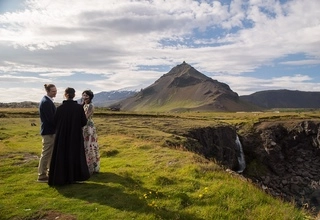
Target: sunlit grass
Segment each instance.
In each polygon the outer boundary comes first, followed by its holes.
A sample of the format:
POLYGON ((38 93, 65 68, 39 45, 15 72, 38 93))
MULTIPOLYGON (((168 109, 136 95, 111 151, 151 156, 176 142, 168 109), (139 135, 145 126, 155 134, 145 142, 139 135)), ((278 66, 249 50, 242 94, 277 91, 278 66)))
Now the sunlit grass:
MULTIPOLYGON (((183 139, 180 135, 187 129, 193 127, 215 125, 222 123, 236 124, 250 119, 250 115, 227 114, 205 113, 193 114, 189 113, 174 115, 127 115, 119 113, 113 114, 101 111, 99 117, 94 117, 97 127, 101 157, 101 173, 94 175, 86 183, 57 187, 50 187, 46 184, 36 182, 38 159, 41 149, 41 137, 39 133, 39 117, 23 117, 1 118, 0 123, 0 219, 40 219, 47 214, 60 215, 60 219, 67 216, 79 219, 229 219, 306 219, 308 215, 302 210, 297 209, 294 205, 269 196, 239 175, 226 172, 216 164, 190 152, 164 147, 164 141, 168 140, 183 144, 183 139), (31 126, 31 122, 35 122, 36 126, 31 126)), ((253 120, 258 121, 260 116, 255 114, 253 120)), ((289 117, 285 115, 280 117, 289 117)))

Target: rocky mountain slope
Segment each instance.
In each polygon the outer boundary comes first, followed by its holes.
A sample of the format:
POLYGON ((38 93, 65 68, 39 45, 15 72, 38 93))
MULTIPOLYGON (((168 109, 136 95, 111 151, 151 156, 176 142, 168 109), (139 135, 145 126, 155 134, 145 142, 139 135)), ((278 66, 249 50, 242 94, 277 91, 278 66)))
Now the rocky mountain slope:
POLYGON ((189 110, 196 111, 248 111, 257 110, 257 107, 245 101, 240 100, 238 94, 231 90, 229 86, 225 84, 206 76, 195 69, 184 61, 182 64, 178 65, 162 76, 151 85, 137 93, 137 94, 121 101, 112 106, 128 111, 185 111, 189 110))

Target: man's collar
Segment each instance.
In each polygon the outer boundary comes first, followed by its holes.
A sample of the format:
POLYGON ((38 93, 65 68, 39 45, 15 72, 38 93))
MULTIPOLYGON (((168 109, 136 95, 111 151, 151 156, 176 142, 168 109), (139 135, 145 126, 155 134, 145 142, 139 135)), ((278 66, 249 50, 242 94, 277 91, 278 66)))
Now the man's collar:
POLYGON ((44 95, 51 100, 53 103, 54 101, 54 99, 48 96, 48 95, 44 95))

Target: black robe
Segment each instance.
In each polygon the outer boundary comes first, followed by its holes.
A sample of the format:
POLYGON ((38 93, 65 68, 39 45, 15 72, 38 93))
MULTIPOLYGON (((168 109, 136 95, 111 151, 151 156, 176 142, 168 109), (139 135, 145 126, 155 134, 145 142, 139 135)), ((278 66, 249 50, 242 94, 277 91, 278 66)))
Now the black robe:
POLYGON ((54 120, 56 132, 54 147, 49 172, 49 178, 48 185, 58 185, 71 184, 77 181, 86 181, 90 176, 86 160, 82 127, 87 124, 87 120, 82 105, 77 104, 77 102, 72 100, 66 100, 58 107, 54 116, 54 120))

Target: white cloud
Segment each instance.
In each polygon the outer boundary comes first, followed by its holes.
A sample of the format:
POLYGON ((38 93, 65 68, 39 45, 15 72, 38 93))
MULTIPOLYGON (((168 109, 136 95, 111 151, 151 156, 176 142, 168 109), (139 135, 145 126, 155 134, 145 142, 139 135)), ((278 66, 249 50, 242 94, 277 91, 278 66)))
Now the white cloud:
POLYGON ((292 61, 288 61, 280 62, 280 64, 287 65, 297 66, 302 65, 319 65, 320 63, 320 59, 314 60, 316 59, 311 59, 313 60, 304 60, 292 61))
POLYGON ((264 79, 253 77, 234 76, 216 75, 211 78, 217 79, 220 82, 227 83, 233 91, 237 92, 240 95, 248 95, 258 91, 279 89, 298 90, 297 88, 302 91, 320 91, 320 82, 314 82, 312 77, 305 75, 299 74, 291 76, 287 76, 273 77, 269 79, 264 79))
MULTIPOLYGON (((286 66, 319 65, 320 49, 320 1, 316 0, 303 1, 299 0, 282 1, 274 0, 232 0, 230 6, 223 1, 206 1, 184 0, 175 1, 155 0, 151 1, 129 0, 118 1, 114 0, 103 1, 97 0, 88 1, 78 0, 63 1, 59 0, 28 0, 26 9, 0 14, 0 73, 9 79, 14 76, 20 81, 22 74, 36 74, 40 81, 55 81, 62 89, 67 83, 74 84, 76 88, 89 87, 96 91, 111 90, 138 85, 147 85, 152 83, 171 68, 185 60, 201 72, 214 74, 223 73, 227 79, 235 78, 243 82, 243 86, 239 87, 239 93, 251 91, 261 88, 278 88, 278 84, 259 78, 258 74, 253 78, 246 78, 246 73, 253 73, 264 66, 275 66, 274 60, 286 58, 291 54, 302 54, 306 56, 299 60, 281 60, 280 64, 286 66), (71 82, 69 77, 76 76, 77 71, 91 76, 89 82, 82 78, 71 82), (152 66, 166 66, 158 72, 152 66), (148 70, 141 70, 139 66, 151 66, 148 70), (251 84, 251 80, 255 82, 255 86, 251 84), (97 79, 91 78, 96 75, 97 79)), ((36 85, 27 80, 24 85, 28 88, 42 88, 42 84, 36 85)), ((307 82, 289 81, 300 88, 306 88, 307 82)), ((317 83, 308 88, 318 88, 317 83)), ((225 82, 235 83, 231 79, 225 82)))
POLYGON ((30 82, 28 83, 32 82, 32 83, 41 81, 44 82, 45 82, 44 80, 37 77, 26 77, 22 76, 6 75, 0 75, 0 82, 5 83, 19 83, 23 82, 25 83, 30 82))
POLYGON ((56 77, 71 76, 75 74, 76 73, 68 72, 51 72, 49 73, 40 73, 39 76, 44 77, 56 77))

